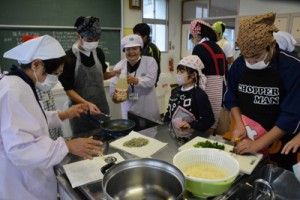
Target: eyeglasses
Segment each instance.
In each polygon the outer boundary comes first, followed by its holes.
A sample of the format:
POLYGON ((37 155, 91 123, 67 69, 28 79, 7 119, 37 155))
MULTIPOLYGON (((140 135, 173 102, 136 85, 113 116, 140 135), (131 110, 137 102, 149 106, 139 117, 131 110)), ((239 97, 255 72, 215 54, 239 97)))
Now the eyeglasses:
POLYGON ((125 47, 125 52, 134 52, 139 50, 141 48, 139 47, 127 47, 126 49, 125 47))

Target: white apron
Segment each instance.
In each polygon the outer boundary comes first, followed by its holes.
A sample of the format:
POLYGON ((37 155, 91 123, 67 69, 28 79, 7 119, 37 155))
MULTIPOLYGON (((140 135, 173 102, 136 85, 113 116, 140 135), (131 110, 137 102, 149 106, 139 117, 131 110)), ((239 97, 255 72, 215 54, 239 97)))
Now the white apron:
MULTIPOLYGON (((139 84, 134 86, 134 92, 138 94, 138 100, 128 100, 122 103, 121 102, 122 114, 122 118, 127 120, 128 116, 128 111, 131 111, 139 115, 155 121, 161 121, 160 116, 156 94, 155 85, 157 73, 157 64, 155 60, 151 57, 146 56, 142 56, 140 64, 136 72, 136 76, 139 80, 139 84)), ((120 69, 127 70, 127 60, 123 58, 114 68, 114 70, 120 69)), ((115 86, 118 81, 118 77, 113 77, 110 81, 110 93, 112 97, 115 90, 115 86)), ((131 85, 128 88, 128 93, 132 92, 131 85)))
POLYGON ((56 111, 45 112, 49 126, 48 126, 43 113, 38 103, 30 86, 17 76, 7 76, 0 81, 0 173, 0 199, 11 200, 17 200, 21 199, 28 200, 57 200, 57 183, 53 168, 57 164, 61 162, 68 152, 68 150, 63 138, 59 137, 55 142, 49 136, 48 128, 56 127, 62 124, 56 111))

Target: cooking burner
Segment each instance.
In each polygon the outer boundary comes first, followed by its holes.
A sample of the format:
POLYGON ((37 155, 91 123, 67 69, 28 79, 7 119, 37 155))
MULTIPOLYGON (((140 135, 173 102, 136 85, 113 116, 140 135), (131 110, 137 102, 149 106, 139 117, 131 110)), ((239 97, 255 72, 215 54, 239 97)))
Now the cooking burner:
POLYGON ((106 163, 110 163, 118 161, 117 160, 117 158, 113 156, 109 156, 104 159, 106 163))

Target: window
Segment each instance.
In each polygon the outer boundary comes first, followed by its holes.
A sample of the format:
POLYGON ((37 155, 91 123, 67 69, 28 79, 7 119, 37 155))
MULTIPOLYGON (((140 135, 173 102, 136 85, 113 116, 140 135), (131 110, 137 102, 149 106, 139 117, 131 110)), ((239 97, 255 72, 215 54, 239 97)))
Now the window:
POLYGON ((150 28, 151 26, 151 31, 150 35, 153 43, 157 45, 161 52, 166 52, 167 50, 167 45, 168 37, 167 39, 168 31, 168 15, 167 11, 168 5, 168 0, 144 0, 143 3, 143 22, 149 24, 150 28))
POLYGON ((183 21, 191 21, 196 18, 207 18, 208 16, 208 4, 207 0, 200 0, 196 1, 189 1, 183 2, 183 21))

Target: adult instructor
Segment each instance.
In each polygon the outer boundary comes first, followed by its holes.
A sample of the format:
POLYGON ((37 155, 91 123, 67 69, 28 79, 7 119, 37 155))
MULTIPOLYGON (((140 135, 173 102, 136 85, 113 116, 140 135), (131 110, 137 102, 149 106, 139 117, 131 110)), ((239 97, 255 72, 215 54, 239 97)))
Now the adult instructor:
POLYGON ((20 67, 16 67, 6 76, 0 82, 0 172, 1 176, 0 181, 0 199, 8 199, 53 200, 57 199, 57 183, 53 168, 55 165, 59 164, 68 153, 92 159, 91 154, 99 154, 101 142, 88 138, 80 138, 66 141, 61 137, 54 141, 49 136, 49 128, 56 127, 61 125, 61 120, 78 116, 83 112, 87 111, 88 107, 84 104, 77 105, 64 112, 50 111, 44 111, 39 103, 35 88, 43 88, 52 81, 61 73, 64 63, 65 53, 58 41, 47 35, 45 35, 26 42, 6 52, 3 57, 16 60, 20 63, 20 67))

